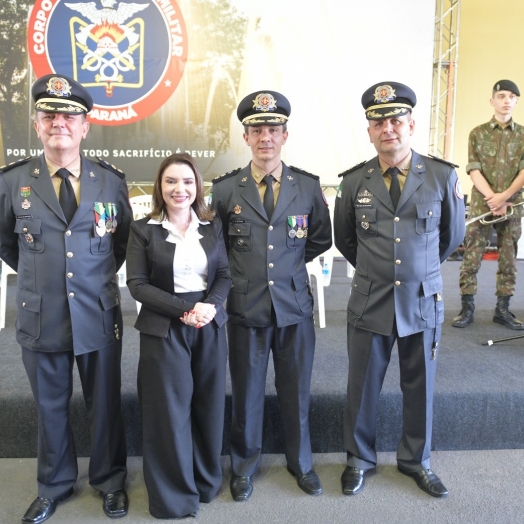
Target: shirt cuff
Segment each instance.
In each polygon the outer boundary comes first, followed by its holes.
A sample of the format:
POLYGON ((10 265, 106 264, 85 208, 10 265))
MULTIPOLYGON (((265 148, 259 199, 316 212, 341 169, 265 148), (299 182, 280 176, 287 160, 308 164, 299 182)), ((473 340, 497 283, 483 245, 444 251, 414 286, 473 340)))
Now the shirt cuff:
POLYGON ((480 162, 471 162, 466 165, 466 171, 469 175, 470 170, 478 169, 480 171, 482 166, 480 162))

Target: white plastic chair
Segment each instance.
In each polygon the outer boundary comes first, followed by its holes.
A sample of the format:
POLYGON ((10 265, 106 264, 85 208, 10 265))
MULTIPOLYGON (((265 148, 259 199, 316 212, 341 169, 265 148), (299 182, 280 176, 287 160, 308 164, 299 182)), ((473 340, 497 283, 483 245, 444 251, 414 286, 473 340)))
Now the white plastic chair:
POLYGON ((322 269, 322 265, 318 256, 314 259, 306 264, 306 268, 311 282, 311 277, 315 276, 316 281, 317 299, 319 314, 319 328, 326 328, 325 313, 324 288, 324 283, 322 269))
POLYGON ((6 307, 7 289, 7 275, 17 274, 9 265, 2 261, 1 264, 0 290, 0 330, 5 328, 6 307))
MULTIPOLYGON (((332 271, 333 259, 335 257, 339 257, 344 258, 340 251, 335 247, 334 240, 334 230, 333 232, 333 244, 331 248, 327 252, 323 254, 324 258, 324 263, 328 262, 329 270, 329 277, 325 279, 328 283, 324 285, 329 285, 330 283, 332 271)), ((333 229, 334 219, 334 210, 335 206, 336 196, 327 196, 326 199, 329 205, 329 210, 332 226, 333 229)), ((353 266, 347 261, 347 269, 346 274, 348 278, 352 279, 354 275, 355 270, 353 266)))
POLYGON ((130 197, 130 203, 133 211, 134 221, 144 217, 151 212, 152 206, 152 195, 137 195, 139 196, 130 197))

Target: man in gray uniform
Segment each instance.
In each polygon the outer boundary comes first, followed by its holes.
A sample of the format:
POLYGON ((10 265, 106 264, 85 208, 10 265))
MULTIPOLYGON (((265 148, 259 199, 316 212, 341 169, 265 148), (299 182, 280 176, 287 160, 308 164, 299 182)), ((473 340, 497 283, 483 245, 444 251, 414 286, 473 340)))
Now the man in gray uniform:
POLYGON ((421 489, 435 497, 446 496, 448 492, 438 477, 430 468, 433 390, 443 314, 441 264, 463 240, 465 227, 463 197, 453 164, 422 156, 411 150, 410 141, 416 125, 410 114, 416 102, 415 93, 407 86, 393 82, 383 82, 368 89, 361 98, 369 124, 368 132, 378 156, 345 172, 336 201, 334 224, 336 246, 356 269, 347 311, 349 372, 344 420, 344 443, 347 450, 347 466, 342 476, 343 494, 354 495, 363 490, 366 474, 375 469, 377 459, 375 447, 377 403, 394 342, 398 345, 403 405, 403 433, 397 452, 398 470, 413 478, 421 489))
POLYGON ((126 476, 126 450, 120 398, 122 317, 116 271, 124 262, 129 227, 132 217, 124 175, 113 168, 80 157, 80 144, 90 128, 85 116, 93 106, 90 94, 78 82, 56 73, 42 77, 33 85, 32 92, 36 112, 34 126, 45 152, 38 158, 29 158, 4 168, 0 174, 0 257, 18 273, 16 333, 38 412, 38 496, 22 518, 22 522, 37 524, 49 519, 59 503, 72 495, 78 472, 73 438, 69 420, 69 403, 72 393, 72 367, 76 359, 87 409, 92 450, 89 471, 89 483, 103 495, 103 509, 109 518, 123 517, 127 514, 128 502, 124 487, 126 476))
POLYGON ((313 320, 313 305, 306 265, 332 245, 331 227, 327 204, 323 198, 318 177, 284 164, 281 160, 281 149, 288 137, 286 125, 291 109, 288 100, 282 94, 272 91, 259 91, 248 96, 238 105, 237 116, 244 126, 244 139, 252 152, 252 163, 243 169, 238 169, 214 180, 212 203, 222 221, 232 276, 232 288, 227 301, 229 357, 232 386, 231 460, 232 464, 231 492, 234 500, 243 501, 249 498, 253 489, 252 481, 261 453, 265 383, 269 354, 272 349, 276 377, 275 382, 282 413, 286 448, 287 469, 297 478, 298 486, 308 494, 317 495, 322 493, 321 481, 313 470, 308 417, 311 375, 315 343, 313 320))

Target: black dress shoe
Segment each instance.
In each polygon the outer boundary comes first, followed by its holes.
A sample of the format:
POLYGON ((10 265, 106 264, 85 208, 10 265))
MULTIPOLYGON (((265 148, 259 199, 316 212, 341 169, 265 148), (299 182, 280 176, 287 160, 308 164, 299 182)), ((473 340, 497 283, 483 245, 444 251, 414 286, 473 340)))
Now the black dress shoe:
POLYGON ((361 492, 365 485, 365 477, 376 470, 373 468, 369 470, 362 470, 355 467, 350 466, 346 466, 341 478, 342 486, 342 491, 344 495, 355 495, 361 492))
POLYGON ((294 476, 296 476, 297 481, 297 485, 306 493, 310 495, 319 495, 323 493, 323 489, 319 478, 315 471, 312 469, 308 472, 304 474, 300 475, 296 475, 294 471, 287 465, 287 470, 294 476))
POLYGON ((63 501, 70 497, 73 493, 73 487, 62 496, 53 499, 49 498, 43 498, 37 497, 30 506, 22 518, 22 523, 38 524, 43 522, 53 515, 59 502, 63 501))
POLYGON ((434 497, 445 497, 448 495, 448 491, 443 484, 438 476, 430 469, 426 469, 413 472, 405 470, 398 466, 398 470, 405 475, 413 477, 418 487, 428 494, 434 497))
POLYGON ((247 501, 251 495, 253 491, 253 487, 252 478, 250 477, 237 476, 233 475, 230 484, 230 488, 232 496, 235 501, 247 501))
POLYGON ((129 504, 128 497, 124 488, 115 492, 104 495, 103 508, 104 512, 108 518, 120 518, 126 516, 128 512, 128 508, 129 504))

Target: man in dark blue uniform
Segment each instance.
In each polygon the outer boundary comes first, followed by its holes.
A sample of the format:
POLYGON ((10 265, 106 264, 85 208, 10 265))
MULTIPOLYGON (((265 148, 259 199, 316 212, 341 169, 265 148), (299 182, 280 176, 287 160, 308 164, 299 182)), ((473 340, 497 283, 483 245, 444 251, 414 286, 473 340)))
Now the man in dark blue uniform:
POLYGON ((398 345, 403 405, 403 433, 397 452, 398 471, 414 478, 418 486, 433 497, 444 497, 448 492, 438 477, 430 468, 433 392, 443 313, 441 265, 463 240, 465 228, 463 199, 458 178, 452 164, 420 155, 409 148, 415 125, 411 112, 416 102, 415 93, 407 86, 393 82, 383 82, 368 89, 361 98, 369 124, 368 132, 378 156, 345 172, 337 195, 334 222, 336 247, 356 269, 347 310, 349 371, 344 422, 344 443, 347 450, 347 466, 342 476, 343 494, 355 495, 363 489, 366 475, 375 469, 377 459, 375 447, 377 403, 394 342, 398 345))
POLYGON ((282 414, 286 447, 287 468, 297 479, 298 486, 308 494, 317 495, 322 493, 321 482, 313 469, 308 418, 311 376, 315 343, 313 320, 313 301, 310 290, 306 264, 328 249, 332 243, 330 217, 321 190, 318 177, 284 164, 281 159, 281 148, 288 138, 287 121, 291 110, 289 102, 282 94, 272 91, 259 91, 248 96, 238 105, 237 116, 244 126, 244 140, 252 151, 251 164, 214 180, 212 203, 222 221, 232 276, 232 288, 227 301, 229 357, 232 386, 231 462, 232 466, 231 493, 235 501, 246 501, 253 491, 252 478, 257 468, 261 452, 265 384, 269 354, 272 350, 276 377, 275 382, 282 414))
POLYGON ((18 273, 17 305, 18 313, 16 324, 17 340, 22 347, 22 358, 30 382, 38 413, 38 495, 21 520, 25 523, 39 524, 51 516, 59 503, 72 495, 78 472, 73 438, 69 420, 69 402, 72 392, 72 368, 76 359, 87 409, 92 450, 89 469, 89 482, 103 495, 103 510, 111 519, 127 515, 128 501, 124 486, 126 478, 126 450, 120 398, 121 379, 122 319, 116 271, 124 262, 129 228, 132 217, 124 175, 114 168, 80 157, 80 144, 90 128, 85 116, 93 106, 91 96, 78 82, 56 73, 41 78, 31 88, 36 110, 34 126, 45 152, 39 157, 27 159, 3 168, 0 177, 0 257, 18 273))

